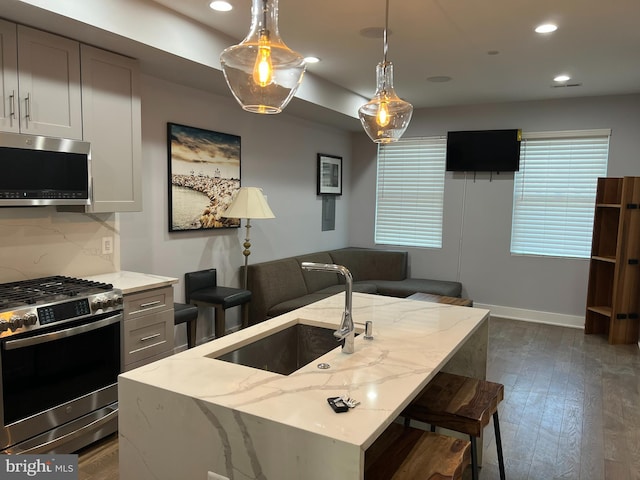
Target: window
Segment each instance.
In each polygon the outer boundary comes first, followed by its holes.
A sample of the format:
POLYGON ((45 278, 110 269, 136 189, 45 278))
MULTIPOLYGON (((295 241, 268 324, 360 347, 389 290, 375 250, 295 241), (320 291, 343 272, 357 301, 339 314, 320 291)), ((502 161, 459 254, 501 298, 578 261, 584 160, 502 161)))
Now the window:
POLYGON ((563 257, 586 258, 590 256, 597 178, 606 176, 610 130, 524 133, 521 148, 520 171, 515 173, 511 247, 511 253, 563 257))
POLYGON ((376 220, 375 225, 375 243, 380 244, 440 248, 442 244, 442 231, 446 141, 446 137, 418 138, 404 139, 394 143, 380 145, 378 153, 376 220))

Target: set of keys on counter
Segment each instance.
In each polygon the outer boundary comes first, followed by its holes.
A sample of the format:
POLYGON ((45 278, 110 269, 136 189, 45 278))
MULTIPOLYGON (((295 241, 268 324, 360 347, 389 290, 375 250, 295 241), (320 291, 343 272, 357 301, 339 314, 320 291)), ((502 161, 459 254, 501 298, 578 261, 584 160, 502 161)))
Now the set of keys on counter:
POLYGON ((327 398, 327 401, 333 410, 337 413, 341 413, 346 412, 351 408, 356 407, 360 402, 353 399, 347 396, 342 396, 340 397, 331 397, 327 398))

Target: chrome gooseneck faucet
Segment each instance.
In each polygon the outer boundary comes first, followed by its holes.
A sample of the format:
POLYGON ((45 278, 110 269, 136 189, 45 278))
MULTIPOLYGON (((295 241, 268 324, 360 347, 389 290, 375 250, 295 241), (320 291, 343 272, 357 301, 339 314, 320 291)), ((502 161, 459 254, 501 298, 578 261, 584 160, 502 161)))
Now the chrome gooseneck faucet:
POLYGON ((343 353, 352 354, 354 351, 355 328, 351 314, 352 304, 353 279, 350 271, 345 267, 341 265, 309 262, 303 262, 301 265, 302 269, 310 271, 318 271, 342 274, 345 278, 345 307, 339 329, 334 332, 334 336, 339 340, 344 340, 344 344, 342 348, 343 353))

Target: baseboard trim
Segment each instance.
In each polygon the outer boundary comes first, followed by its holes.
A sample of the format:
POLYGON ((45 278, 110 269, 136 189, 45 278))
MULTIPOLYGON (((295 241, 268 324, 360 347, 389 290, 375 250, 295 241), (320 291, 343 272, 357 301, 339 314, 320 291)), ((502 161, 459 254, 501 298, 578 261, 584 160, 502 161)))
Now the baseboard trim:
POLYGON ((491 311, 491 316, 501 318, 553 325, 583 329, 585 320, 584 316, 579 316, 532 310, 509 307, 496 305, 482 304, 474 302, 474 307, 487 309, 491 311))

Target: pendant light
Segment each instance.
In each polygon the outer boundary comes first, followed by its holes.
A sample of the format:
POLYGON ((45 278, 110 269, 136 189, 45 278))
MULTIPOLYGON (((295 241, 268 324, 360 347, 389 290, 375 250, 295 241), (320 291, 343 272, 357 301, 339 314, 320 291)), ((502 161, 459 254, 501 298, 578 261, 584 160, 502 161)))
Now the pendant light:
POLYGON ((408 127, 414 106, 398 97, 394 90, 393 83, 393 64, 387 60, 388 42, 387 38, 389 9, 389 0, 386 1, 385 26, 383 40, 383 61, 376 66, 377 87, 373 98, 359 109, 359 117, 365 131, 372 140, 377 143, 388 143, 398 141, 408 127))
POLYGON ((245 111, 263 114, 276 114, 281 112, 290 101, 301 82, 306 67, 303 57, 286 46, 280 37, 278 29, 278 0, 252 0, 252 18, 250 30, 247 36, 240 44, 229 47, 221 53, 220 60, 226 81, 234 97, 245 111))

